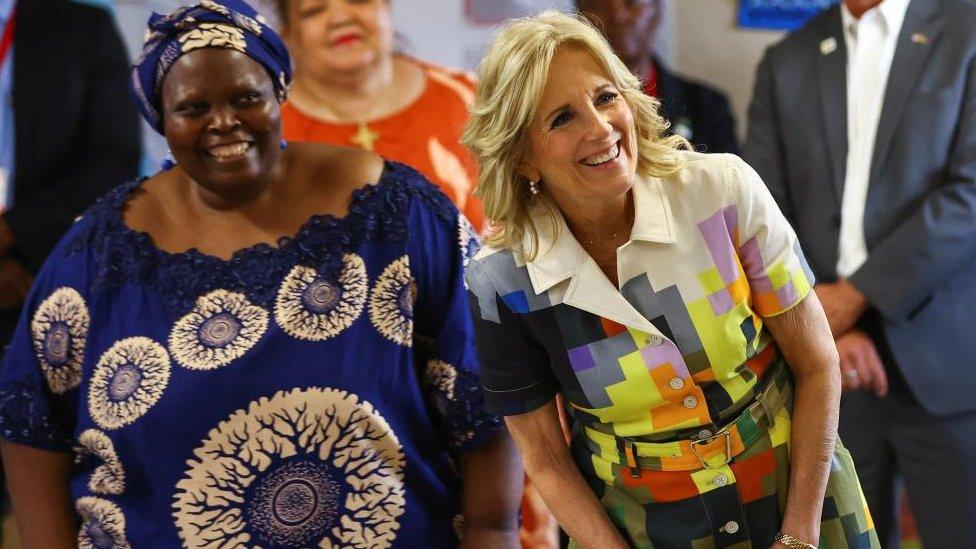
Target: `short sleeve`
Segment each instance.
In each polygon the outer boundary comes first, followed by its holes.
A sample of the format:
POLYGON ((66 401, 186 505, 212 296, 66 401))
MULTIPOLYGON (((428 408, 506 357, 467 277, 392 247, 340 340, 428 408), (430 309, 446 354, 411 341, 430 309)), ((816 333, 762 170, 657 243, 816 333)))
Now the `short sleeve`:
POLYGON ((410 216, 410 265, 417 284, 417 298, 415 306, 415 355, 419 363, 421 384, 441 438, 452 450, 461 452, 477 447, 505 427, 500 419, 486 410, 475 349, 472 323, 467 308, 462 267, 478 244, 477 238, 467 221, 438 190, 412 202, 410 216))
POLYGON ((72 437, 77 418, 77 406, 90 324, 89 306, 85 297, 87 285, 84 281, 85 266, 82 253, 68 256, 62 244, 51 254, 35 280, 11 339, 0 364, 0 437, 7 441, 55 452, 70 452, 72 437))
POLYGON ((737 251, 750 286, 753 310, 761 316, 773 316, 785 312, 803 300, 814 285, 814 278, 802 251, 795 233, 757 173, 741 159, 735 156, 732 164, 730 178, 738 214, 737 251))
POLYGON ((517 294, 500 295, 491 279, 491 268, 505 268, 510 262, 497 260, 510 252, 500 252, 471 263, 466 274, 471 314, 474 320, 478 353, 489 410, 502 415, 518 415, 537 409, 552 400, 559 390, 559 383, 551 371, 549 354, 544 347, 533 335, 525 319, 518 314, 520 298, 517 294))

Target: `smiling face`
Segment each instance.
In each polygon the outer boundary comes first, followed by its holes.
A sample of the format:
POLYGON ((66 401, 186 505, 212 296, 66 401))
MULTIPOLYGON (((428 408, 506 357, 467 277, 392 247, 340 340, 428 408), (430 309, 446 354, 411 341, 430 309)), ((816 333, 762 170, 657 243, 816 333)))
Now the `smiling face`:
POLYGON ((392 11, 388 0, 289 0, 286 4, 285 26, 283 35, 295 58, 296 73, 325 74, 360 70, 392 55, 394 46, 394 31, 392 11))
POLYGON ((244 192, 269 179, 280 156, 281 125, 280 109, 270 77, 262 66, 245 54, 230 49, 206 48, 188 53, 175 62, 165 79, 162 90, 162 102, 165 135, 172 154, 181 168, 198 184, 217 195, 238 189, 244 192))
POLYGON ((617 199, 631 189, 636 173, 637 161, 635 124, 631 109, 599 63, 588 53, 576 47, 564 45, 558 49, 551 63, 547 81, 534 118, 527 128, 527 146, 519 172, 531 180, 542 180, 544 189, 551 194, 558 204, 603 203, 617 199))

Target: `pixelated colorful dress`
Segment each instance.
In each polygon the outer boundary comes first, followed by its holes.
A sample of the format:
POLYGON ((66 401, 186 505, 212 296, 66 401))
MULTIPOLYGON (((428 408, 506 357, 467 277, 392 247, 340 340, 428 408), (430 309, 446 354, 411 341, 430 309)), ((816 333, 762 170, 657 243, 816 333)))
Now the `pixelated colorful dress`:
MULTIPOLYGON (((762 319, 785 312, 808 294, 814 281, 792 230, 756 173, 736 156, 683 153, 684 169, 666 178, 639 178, 633 189, 635 220, 630 240, 617 250, 619 288, 615 287, 575 239, 562 219, 552 228, 538 205, 533 214, 539 233, 539 254, 528 263, 511 250, 485 247, 473 258, 466 272, 489 410, 505 415, 522 414, 542 406, 561 392, 572 422, 572 451, 577 465, 625 539, 637 548, 711 547, 768 548, 781 525, 789 479, 792 378, 762 319)), ((823 507, 821 548, 878 547, 878 542, 849 453, 838 441, 823 507)))
POLYGON ((276 247, 260 244, 237 252, 227 261, 193 251, 173 255, 156 249, 148 235, 130 230, 122 223, 121 208, 140 182, 123 185, 101 200, 75 224, 38 275, 18 329, 0 368, 0 435, 9 441, 75 456, 70 493, 81 520, 80 547, 417 547, 455 547, 460 523, 459 482, 454 456, 485 441, 502 427, 498 418, 484 411, 461 267, 477 243, 468 224, 444 195, 409 167, 387 162, 380 181, 355 192, 346 217, 315 216, 276 247), (422 363, 414 343, 424 340, 422 363))

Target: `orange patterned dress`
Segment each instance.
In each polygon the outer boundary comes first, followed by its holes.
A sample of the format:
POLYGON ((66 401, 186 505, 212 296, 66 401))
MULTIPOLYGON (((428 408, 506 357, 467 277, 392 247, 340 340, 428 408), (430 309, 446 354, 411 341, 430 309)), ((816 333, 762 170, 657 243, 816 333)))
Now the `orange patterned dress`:
MULTIPOLYGON (((465 147, 460 144, 460 137, 468 118, 468 108, 474 101, 476 81, 472 75, 447 69, 407 57, 402 57, 421 66, 427 78, 426 89, 410 106, 389 116, 360 124, 337 124, 315 119, 289 103, 284 104, 282 110, 284 137, 290 141, 309 141, 364 148, 385 157, 414 167, 445 192, 480 233, 484 233, 485 223, 481 200, 472 196, 477 179, 477 165, 465 147)), ((536 491, 527 480, 522 505, 521 545, 526 549, 549 549, 558 547, 558 532, 555 521, 536 491)))
POLYGON ((375 152, 385 158, 406 164, 418 170, 447 194, 479 232, 485 230, 481 200, 472 196, 477 178, 477 165, 469 153, 459 141, 468 116, 468 106, 473 102, 476 83, 471 75, 406 58, 423 69, 427 78, 426 89, 410 106, 389 116, 360 124, 337 124, 315 119, 287 102, 282 109, 284 136, 288 141, 310 141, 357 147, 375 152))

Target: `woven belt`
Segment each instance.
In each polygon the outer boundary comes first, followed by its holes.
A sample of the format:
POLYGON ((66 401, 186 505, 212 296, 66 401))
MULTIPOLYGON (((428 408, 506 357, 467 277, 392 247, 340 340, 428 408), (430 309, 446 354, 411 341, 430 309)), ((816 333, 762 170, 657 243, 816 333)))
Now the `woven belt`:
POLYGON ((776 414, 791 400, 793 391, 792 376, 784 360, 778 360, 776 364, 764 379, 756 397, 739 415, 717 430, 713 435, 702 438, 688 438, 665 442, 643 442, 635 438, 614 436, 584 427, 583 439, 591 452, 604 459, 631 468, 633 475, 638 476, 640 469, 675 471, 722 467, 766 433, 774 423, 776 414), (592 438, 609 438, 615 439, 617 452, 611 453, 603 450, 592 438))

